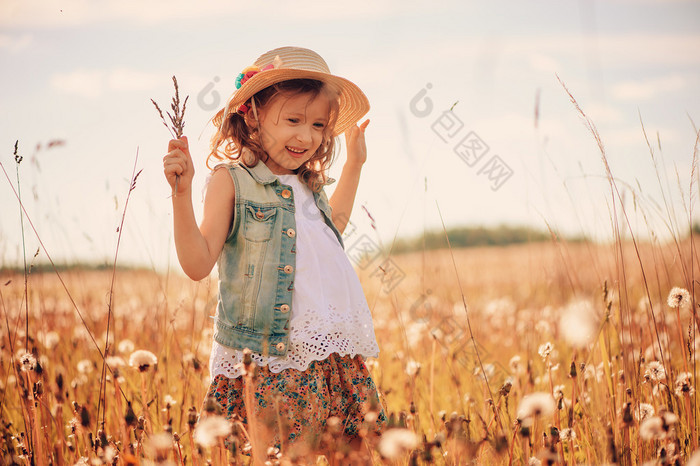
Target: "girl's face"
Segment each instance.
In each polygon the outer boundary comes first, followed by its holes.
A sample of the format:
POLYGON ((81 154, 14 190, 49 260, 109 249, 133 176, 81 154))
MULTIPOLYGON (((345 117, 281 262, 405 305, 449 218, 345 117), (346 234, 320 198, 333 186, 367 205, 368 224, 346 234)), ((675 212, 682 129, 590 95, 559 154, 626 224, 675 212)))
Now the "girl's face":
POLYGON ((322 92, 315 97, 305 94, 299 94, 288 97, 284 95, 279 95, 259 111, 262 141, 263 148, 269 157, 265 163, 274 174, 290 174, 311 158, 316 152, 323 140, 323 135, 329 120, 330 104, 328 98, 322 92))

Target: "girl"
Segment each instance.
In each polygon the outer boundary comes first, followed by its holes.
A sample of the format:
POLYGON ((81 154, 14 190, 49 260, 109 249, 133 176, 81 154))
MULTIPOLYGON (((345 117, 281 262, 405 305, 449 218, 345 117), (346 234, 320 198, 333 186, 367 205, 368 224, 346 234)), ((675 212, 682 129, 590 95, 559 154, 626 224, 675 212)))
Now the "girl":
POLYGON ((207 394, 219 401, 229 419, 236 415, 249 423, 243 396, 246 383, 253 383, 255 418, 272 429, 278 447, 317 442, 325 429, 339 425, 346 439, 357 444, 362 428, 378 435, 387 423, 382 401, 363 359, 379 355, 370 312, 358 279, 344 251, 342 235, 349 219, 366 153, 364 134, 368 119, 359 127, 356 122, 370 110, 367 98, 354 83, 331 74, 324 60, 312 50, 286 46, 266 53, 238 76, 235 93, 213 119, 217 130, 213 137, 207 166, 212 159, 229 161, 214 168, 207 185, 201 226, 196 226, 191 195, 193 168, 186 137, 170 140, 164 162, 164 173, 173 190, 174 234, 179 261, 186 274, 196 281, 207 277, 216 262, 219 276, 218 297, 210 369, 212 381, 207 394), (337 135, 345 132, 348 158, 330 203, 323 188, 335 181, 325 174, 333 160, 337 135), (255 381, 245 377, 244 350, 248 351, 259 368, 255 381))

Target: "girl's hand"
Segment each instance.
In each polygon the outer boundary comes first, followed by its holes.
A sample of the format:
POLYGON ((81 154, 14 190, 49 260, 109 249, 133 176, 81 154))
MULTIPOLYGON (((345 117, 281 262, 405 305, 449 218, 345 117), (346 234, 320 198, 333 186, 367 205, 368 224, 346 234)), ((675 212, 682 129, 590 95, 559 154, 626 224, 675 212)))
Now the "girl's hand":
POLYGON ((350 128, 344 133, 347 147, 347 163, 360 166, 365 163, 367 156, 367 152, 364 134, 365 130, 368 125, 370 120, 366 119, 360 126, 356 125, 350 128))
POLYGON ((172 189, 173 196, 188 193, 191 189, 194 172, 194 168, 189 150, 187 136, 183 136, 179 139, 173 139, 169 141, 168 148, 168 154, 163 158, 164 172, 166 178, 172 189))

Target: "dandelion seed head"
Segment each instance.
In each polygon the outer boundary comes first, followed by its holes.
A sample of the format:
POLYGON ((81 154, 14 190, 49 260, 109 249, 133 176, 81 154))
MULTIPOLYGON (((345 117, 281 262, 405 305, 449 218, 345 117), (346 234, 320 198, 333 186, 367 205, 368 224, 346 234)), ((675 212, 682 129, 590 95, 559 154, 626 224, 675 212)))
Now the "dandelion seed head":
POLYGON ((660 417, 656 416, 652 416, 644 420, 641 424, 639 429, 639 433, 640 437, 644 440, 663 440, 666 436, 666 432, 663 426, 663 421, 660 417))
POLYGON ((137 350, 132 353, 129 359, 129 366, 132 367, 138 368, 139 372, 144 372, 157 363, 157 358, 154 354, 149 351, 145 350, 137 350))
POLYGON ((87 359, 83 359, 77 363, 77 367, 78 371, 82 374, 89 374, 93 371, 94 367, 92 361, 91 361, 87 359))
POLYGON ((47 349, 52 349, 60 342, 60 338, 59 334, 55 331, 49 331, 44 335, 43 340, 44 347, 47 349))
POLYGON ((551 394, 543 392, 536 392, 524 396, 520 402, 517 413, 517 418, 526 426, 530 425, 534 417, 546 417, 551 416, 555 412, 556 406, 555 401, 551 394))
POLYGON ((640 422, 654 415, 655 410, 652 404, 646 403, 640 403, 640 404, 637 410, 635 410, 635 415, 640 422))
POLYGON ((675 394, 680 397, 686 395, 693 396, 695 389, 692 383, 692 374, 688 372, 682 372, 676 377, 675 384, 675 394))
POLYGON ((415 433, 408 429, 402 428, 392 428, 385 431, 381 437, 380 441, 377 448, 382 457, 386 459, 396 459, 404 453, 415 449, 418 445, 418 439, 415 433))
POLYGON ((674 425, 678 423, 680 419, 679 418, 676 414, 672 412, 665 409, 662 409, 661 413, 660 411, 660 416, 666 426, 674 425))
POLYGON ((144 446, 149 456, 159 459, 165 454, 166 455, 173 446, 173 436, 167 432, 159 432, 149 437, 144 446))
POLYGON ((651 361, 647 363, 645 371, 644 376, 649 378, 650 380, 658 382, 666 379, 666 375, 664 367, 659 361, 651 361))
POLYGON ((173 406, 177 404, 177 401, 169 394, 167 394, 164 396, 164 400, 163 400, 165 404, 167 409, 169 409, 173 406))
POLYGON ((552 333, 552 325, 546 320, 539 320, 535 325, 535 330, 541 335, 551 335, 552 333))
POLYGON ((562 383, 561 385, 558 385, 554 386, 553 391, 555 400, 558 401, 564 398, 564 393, 565 387, 562 383))
POLYGON ((122 357, 118 356, 106 356, 105 361, 109 367, 114 368, 122 367, 126 365, 126 363, 122 357))
POLYGON ((538 349, 538 353, 545 362, 550 356, 551 356, 554 349, 553 345, 551 342, 547 342, 541 345, 540 345, 538 349))
POLYGON ((524 372, 524 368, 521 362, 521 356, 519 355, 515 355, 510 359, 509 363, 509 367, 514 375, 520 375, 524 372))
POLYGON ((419 372, 421 368, 421 364, 416 361, 411 359, 407 363, 405 369, 406 374, 410 377, 415 377, 419 372))
POLYGON ((483 372, 481 366, 475 367, 473 374, 481 379, 484 379, 484 374, 486 379, 489 379, 493 377, 495 373, 495 368, 494 364, 488 363, 483 365, 483 372))
POLYGON ((576 438, 576 431, 570 428, 565 428, 560 431, 559 436, 560 434, 560 439, 563 441, 575 440, 576 438))
POLYGON ((32 371, 36 365, 36 359, 32 353, 28 352, 23 352, 19 357, 19 362, 21 366, 21 371, 26 372, 32 371))
POLYGON ((700 466, 700 450, 696 450, 690 457, 687 463, 686 462, 686 466, 700 466))
POLYGON ((691 301, 690 295, 687 289, 677 287, 673 287, 668 296, 667 303, 669 307, 674 308, 678 308, 682 309, 690 305, 691 301))
POLYGON ((125 340, 121 340, 117 346, 118 351, 121 353, 130 353, 134 351, 135 347, 134 343, 131 340, 127 339, 123 339, 125 340))
POLYGON ((594 338, 596 330, 596 322, 595 309, 592 303, 588 300, 580 300, 573 302, 566 306, 561 315, 559 322, 559 330, 566 341, 573 346, 579 348, 586 347, 594 338))
POLYGON ((228 436, 232 431, 232 425, 228 420, 221 416, 215 415, 209 415, 200 420, 195 429, 194 434, 194 438, 195 442, 205 448, 211 447, 217 444, 220 438, 228 436))

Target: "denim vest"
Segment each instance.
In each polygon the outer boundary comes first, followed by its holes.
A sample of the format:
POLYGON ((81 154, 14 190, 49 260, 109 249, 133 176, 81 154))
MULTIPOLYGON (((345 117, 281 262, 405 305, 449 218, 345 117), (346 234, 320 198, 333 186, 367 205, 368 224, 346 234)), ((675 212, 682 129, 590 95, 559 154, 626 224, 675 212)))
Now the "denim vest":
MULTIPOLYGON (((294 197, 291 187, 282 183, 262 161, 252 168, 236 162, 226 165, 234 183, 235 191, 235 202, 233 224, 217 261, 219 278, 218 301, 215 320, 214 339, 222 345, 237 349, 247 348, 254 352, 281 357, 287 353, 289 336, 289 327, 296 262, 296 230, 294 197)), ((325 222, 343 247, 342 237, 331 220, 331 209, 325 192, 322 188, 319 193, 313 193, 315 202, 322 214, 325 222)), ((329 178, 326 185, 336 181, 329 178)))

